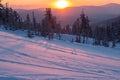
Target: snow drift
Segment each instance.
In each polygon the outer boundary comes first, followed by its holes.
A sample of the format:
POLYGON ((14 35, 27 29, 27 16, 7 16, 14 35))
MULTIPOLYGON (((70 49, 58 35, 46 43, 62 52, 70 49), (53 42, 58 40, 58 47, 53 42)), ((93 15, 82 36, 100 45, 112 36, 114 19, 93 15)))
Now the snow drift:
POLYGON ((56 40, 50 41, 46 39, 37 37, 33 38, 35 39, 30 39, 25 37, 16 35, 9 33, 0 31, 0 80, 119 80, 120 78, 120 49, 118 48, 113 48, 115 49, 110 48, 106 48, 98 46, 98 47, 93 46, 89 45, 73 43, 56 40))

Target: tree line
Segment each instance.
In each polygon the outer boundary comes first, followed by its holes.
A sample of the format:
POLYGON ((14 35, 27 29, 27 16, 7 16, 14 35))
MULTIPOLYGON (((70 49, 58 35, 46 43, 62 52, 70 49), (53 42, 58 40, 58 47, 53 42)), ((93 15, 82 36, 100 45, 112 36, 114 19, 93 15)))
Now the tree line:
POLYGON ((112 42, 112 47, 115 47, 117 42, 120 42, 120 27, 116 27, 119 26, 120 26, 120 21, 111 23, 111 24, 102 27, 96 26, 95 30, 94 28, 93 30, 91 25, 90 27, 90 22, 88 16, 85 15, 84 11, 83 9, 80 15, 74 22, 72 26, 69 25, 69 24, 64 27, 61 26, 60 22, 58 22, 56 17, 52 14, 52 12, 51 8, 46 8, 45 14, 44 17, 40 23, 39 24, 36 20, 34 10, 32 13, 32 18, 29 17, 31 17, 30 14, 26 14, 26 18, 27 19, 23 20, 22 19, 17 11, 13 10, 12 8, 8 7, 8 4, 5 5, 7 6, 2 5, 0 0, 0 24, 4 25, 4 28, 7 30, 14 30, 12 31, 18 30, 27 31, 27 35, 29 38, 33 38, 35 36, 42 36, 49 39, 49 40, 53 40, 54 36, 54 34, 58 35, 58 39, 61 40, 62 34, 69 34, 74 35, 76 36, 75 40, 72 40, 72 42, 75 42, 87 44, 90 38, 91 40, 92 38, 92 44, 95 45, 99 45, 107 47, 108 47, 111 45, 108 43, 112 42))

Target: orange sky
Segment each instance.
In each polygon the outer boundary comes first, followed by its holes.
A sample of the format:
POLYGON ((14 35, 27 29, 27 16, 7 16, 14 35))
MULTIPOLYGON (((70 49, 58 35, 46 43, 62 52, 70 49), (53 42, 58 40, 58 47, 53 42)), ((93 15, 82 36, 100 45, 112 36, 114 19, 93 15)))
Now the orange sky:
MULTIPOLYGON (((23 8, 27 9, 36 8, 41 8, 52 7, 51 4, 56 1, 58 0, 3 0, 3 3, 8 2, 9 4, 10 5, 14 8, 23 8)), ((111 3, 119 3, 120 5, 120 0, 67 0, 73 4, 70 6, 74 6, 89 5, 101 5, 111 3)))

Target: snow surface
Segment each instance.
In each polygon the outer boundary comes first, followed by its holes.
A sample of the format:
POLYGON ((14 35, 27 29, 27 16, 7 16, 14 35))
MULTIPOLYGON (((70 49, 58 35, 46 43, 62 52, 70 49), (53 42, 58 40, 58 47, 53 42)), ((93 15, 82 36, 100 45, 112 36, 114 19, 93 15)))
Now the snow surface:
POLYGON ((36 37, 32 39, 31 39, 21 36, 19 36, 23 34, 16 35, 11 33, 0 31, 0 80, 120 80, 120 48, 107 48, 99 46, 94 46, 90 45, 73 43, 62 41, 56 40, 50 41, 41 37, 36 37))

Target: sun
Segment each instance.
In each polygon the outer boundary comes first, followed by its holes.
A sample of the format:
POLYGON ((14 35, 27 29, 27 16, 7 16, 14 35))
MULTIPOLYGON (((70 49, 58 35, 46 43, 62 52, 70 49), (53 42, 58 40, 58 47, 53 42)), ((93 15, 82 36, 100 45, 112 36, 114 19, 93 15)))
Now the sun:
POLYGON ((57 8, 62 9, 63 9, 70 6, 70 5, 69 1, 65 0, 58 0, 55 4, 57 8))

